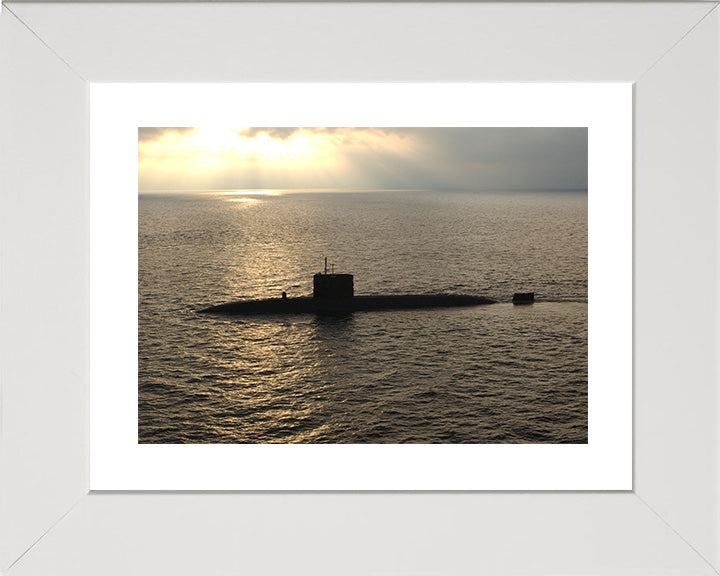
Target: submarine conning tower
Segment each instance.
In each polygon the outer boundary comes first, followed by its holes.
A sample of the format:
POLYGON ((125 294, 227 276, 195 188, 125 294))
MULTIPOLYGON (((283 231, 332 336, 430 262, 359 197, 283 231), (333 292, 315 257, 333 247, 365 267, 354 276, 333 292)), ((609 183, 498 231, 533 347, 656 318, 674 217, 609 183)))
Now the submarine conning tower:
POLYGON ((325 267, 324 272, 317 273, 313 277, 313 298, 350 298, 354 296, 354 282, 352 274, 342 274, 328 273, 327 257, 325 260, 325 267))

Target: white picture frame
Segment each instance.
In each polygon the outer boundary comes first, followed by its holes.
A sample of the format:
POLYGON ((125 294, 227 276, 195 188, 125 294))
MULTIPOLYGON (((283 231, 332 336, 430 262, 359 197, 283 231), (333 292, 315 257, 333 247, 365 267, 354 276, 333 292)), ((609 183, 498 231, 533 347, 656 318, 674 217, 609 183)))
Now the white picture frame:
POLYGON ((9 89, 0 92, 0 270, 0 381, 2 385, 2 459, 0 503, 0 570, 13 576, 48 574, 262 573, 267 574, 447 574, 475 572, 498 574, 715 574, 720 564, 718 469, 717 306, 712 299, 717 290, 718 97, 720 16, 715 2, 518 4, 39 4, 15 2, 4 6, 0 19, 0 83, 9 89), (635 102, 634 490, 611 493, 474 492, 470 493, 88 493, 88 91, 89 83, 147 81, 241 81, 447 81, 480 82, 499 81, 634 82, 635 102))
POLYGON ((90 490, 627 490, 632 488, 632 254, 628 248, 632 243, 632 86, 628 84, 490 84, 388 84, 284 84, 100 84, 91 88, 90 385, 90 490), (581 444, 364 445, 324 444, 220 444, 170 445, 138 443, 138 200, 135 193, 138 175, 138 126, 236 126, 296 125, 300 122, 321 126, 470 126, 517 127, 542 126, 586 128, 590 150, 588 187, 589 233, 589 323, 588 441, 581 444))

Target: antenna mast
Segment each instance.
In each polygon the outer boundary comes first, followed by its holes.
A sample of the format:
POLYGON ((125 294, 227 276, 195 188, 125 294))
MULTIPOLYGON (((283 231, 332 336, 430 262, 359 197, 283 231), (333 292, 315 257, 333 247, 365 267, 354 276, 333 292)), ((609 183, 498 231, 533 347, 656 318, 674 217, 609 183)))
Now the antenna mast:
POLYGON ((327 257, 325 257, 324 262, 324 274, 328 275, 327 274, 328 270, 327 265, 327 257))

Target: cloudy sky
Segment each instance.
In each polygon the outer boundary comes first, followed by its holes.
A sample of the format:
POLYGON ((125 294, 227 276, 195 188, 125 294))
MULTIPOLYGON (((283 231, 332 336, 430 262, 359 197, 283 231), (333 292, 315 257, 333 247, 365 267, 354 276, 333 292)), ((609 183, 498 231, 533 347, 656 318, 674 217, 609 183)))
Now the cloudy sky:
POLYGON ((586 128, 139 128, 139 191, 173 191, 215 189, 423 189, 448 190, 509 190, 586 189, 588 144, 586 128))

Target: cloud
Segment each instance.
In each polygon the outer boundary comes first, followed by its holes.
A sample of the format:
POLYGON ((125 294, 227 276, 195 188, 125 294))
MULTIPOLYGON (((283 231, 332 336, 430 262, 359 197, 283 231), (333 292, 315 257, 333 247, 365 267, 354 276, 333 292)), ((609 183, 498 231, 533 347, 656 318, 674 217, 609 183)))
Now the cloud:
POLYGON ((403 188, 449 190, 488 190, 587 189, 588 145, 587 128, 430 128, 342 128, 254 127, 226 131, 220 134, 219 144, 212 147, 214 133, 193 135, 190 139, 164 137, 171 133, 181 136, 197 129, 189 128, 140 128, 139 180, 141 188, 325 188, 403 188))
POLYGON ((282 140, 286 140, 292 136, 300 130, 300 128, 265 127, 254 127, 252 128, 248 128, 237 130, 238 135, 248 138, 255 138, 262 134, 265 134, 270 137, 282 140))
POLYGON ((197 128, 191 127, 138 127, 138 142, 147 142, 161 139, 168 134, 176 134, 180 135, 192 133, 192 132, 197 130, 197 128))
POLYGON ((379 130, 374 128, 346 128, 324 127, 252 127, 235 130, 239 136, 250 138, 255 138, 262 134, 264 134, 270 137, 282 140, 286 140, 298 133, 304 132, 311 134, 341 134, 348 135, 371 130, 379 130))

